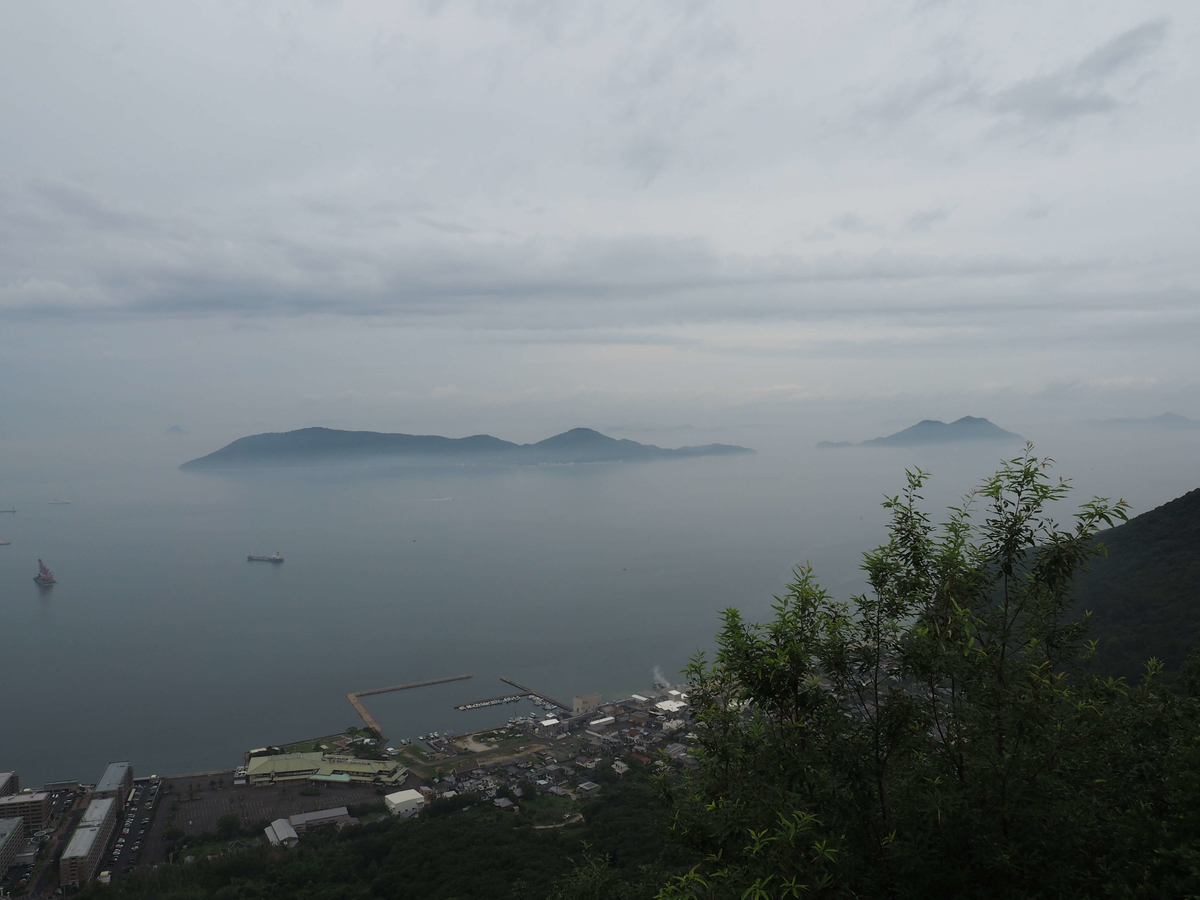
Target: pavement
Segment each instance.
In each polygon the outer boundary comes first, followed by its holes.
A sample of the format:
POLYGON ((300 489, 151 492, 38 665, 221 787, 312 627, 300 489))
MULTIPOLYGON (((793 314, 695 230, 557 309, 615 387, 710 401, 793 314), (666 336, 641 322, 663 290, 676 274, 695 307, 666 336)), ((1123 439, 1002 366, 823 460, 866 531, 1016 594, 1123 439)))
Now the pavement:
MULTIPOLYGON (((206 778, 184 776, 164 779, 157 809, 143 844, 140 865, 150 865, 166 862, 167 842, 162 835, 164 830, 172 825, 188 835, 199 835, 205 832, 216 834, 218 820, 229 812, 237 815, 245 830, 261 822, 317 810, 370 803, 382 805, 382 796, 377 793, 377 785, 354 785, 322 786, 318 796, 306 796, 300 793, 306 786, 303 782, 271 787, 233 786, 233 770, 222 773, 208 773, 206 778), (173 822, 167 823, 173 806, 175 811, 173 822)), ((404 786, 420 783, 411 774, 404 786)), ((402 787, 386 788, 389 793, 402 787)))

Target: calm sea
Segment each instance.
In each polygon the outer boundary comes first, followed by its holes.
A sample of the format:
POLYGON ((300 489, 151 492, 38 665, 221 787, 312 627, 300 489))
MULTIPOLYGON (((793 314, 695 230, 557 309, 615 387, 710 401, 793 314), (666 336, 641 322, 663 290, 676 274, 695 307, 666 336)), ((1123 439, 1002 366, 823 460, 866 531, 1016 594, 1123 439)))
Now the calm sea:
MULTIPOLYGON (((824 584, 842 598, 861 588, 859 553, 884 538, 883 494, 902 488, 904 467, 918 463, 938 476, 928 495, 933 505, 950 502, 992 469, 1006 448, 822 451, 782 441, 752 456, 655 463, 515 468, 369 468, 285 470, 234 476, 178 472, 176 463, 199 453, 162 439, 124 450, 6 444, 0 463, 0 509, 15 505, 18 513, 0 516, 0 623, 0 770, 16 769, 28 785, 68 778, 95 779, 109 760, 130 759, 139 775, 232 768, 247 748, 336 732, 357 722, 346 692, 460 674, 475 676, 468 681, 365 699, 392 739, 495 725, 517 711, 513 706, 463 714, 453 704, 510 692, 502 675, 563 700, 591 690, 618 697, 650 686, 656 669, 673 681, 696 649, 710 648, 722 609, 732 605, 761 620, 795 564, 811 560, 824 584), (55 571, 58 586, 42 592, 32 582, 39 556, 55 571), (282 566, 246 562, 246 553, 285 553, 282 566)), ((1152 440, 1061 440, 1044 445, 1085 493, 1123 494, 1143 510, 1198 486, 1195 434, 1152 440)))

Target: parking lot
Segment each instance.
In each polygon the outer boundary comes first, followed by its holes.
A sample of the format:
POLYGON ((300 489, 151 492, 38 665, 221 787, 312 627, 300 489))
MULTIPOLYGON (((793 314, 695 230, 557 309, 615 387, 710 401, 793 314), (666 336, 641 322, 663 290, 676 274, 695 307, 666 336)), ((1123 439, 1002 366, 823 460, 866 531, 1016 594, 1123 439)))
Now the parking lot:
MULTIPOLYGON (((143 844, 140 860, 143 865, 165 862, 167 842, 162 833, 169 827, 177 828, 186 835, 216 834, 218 819, 231 813, 237 817, 242 828, 249 829, 261 822, 311 811, 369 803, 383 805, 375 785, 340 785, 320 788, 319 793, 307 795, 300 793, 307 788, 303 782, 273 787, 232 786, 233 771, 164 779, 158 803, 158 814, 153 816, 143 844)), ((411 774, 404 787, 415 786, 419 781, 411 774)), ((402 789, 394 786, 389 791, 402 789)))
POLYGON ((145 838, 153 819, 155 806, 161 786, 159 781, 141 781, 135 783, 132 799, 127 805, 115 831, 113 845, 100 869, 110 871, 114 877, 138 864, 145 838))

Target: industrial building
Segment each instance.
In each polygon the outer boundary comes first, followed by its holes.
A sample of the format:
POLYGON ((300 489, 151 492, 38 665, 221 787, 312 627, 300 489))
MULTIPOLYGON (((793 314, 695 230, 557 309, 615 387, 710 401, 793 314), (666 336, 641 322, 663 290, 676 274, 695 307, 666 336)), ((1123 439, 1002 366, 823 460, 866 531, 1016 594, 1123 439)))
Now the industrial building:
POLYGON ((417 814, 423 806, 425 801, 421 793, 415 790, 404 790, 384 796, 385 806, 391 814, 407 818, 417 814))
POLYGON ((24 841, 25 831, 22 817, 0 819, 0 873, 4 873, 12 864, 24 841))
POLYGON ((298 836, 288 819, 280 818, 272 822, 264 831, 265 835, 272 846, 282 845, 290 847, 298 843, 298 836))
POLYGON ((339 756, 327 756, 319 752, 293 753, 251 757, 246 767, 246 776, 248 784, 258 786, 299 781, 311 781, 321 783, 370 783, 392 785, 402 783, 408 772, 407 767, 395 760, 370 760, 339 756))
POLYGON ((293 815, 288 819, 298 835, 303 834, 312 829, 324 826, 333 825, 339 830, 346 825, 358 824, 358 820, 350 815, 346 806, 293 815))
POLYGON ((95 875, 117 821, 117 802, 114 796, 91 800, 60 859, 60 884, 78 886, 92 879, 95 875))
POLYGON ((118 815, 124 811, 126 802, 132 790, 134 777, 131 765, 128 761, 109 763, 101 779, 96 785, 92 793, 93 799, 100 799, 111 798, 116 800, 116 810, 118 815))
POLYGON ((51 795, 46 791, 18 793, 0 797, 0 818, 22 817, 27 834, 44 828, 49 819, 52 807, 51 795))
POLYGON ((274 821, 263 832, 272 845, 294 846, 298 841, 300 835, 315 828, 332 825, 339 829, 345 825, 358 824, 358 820, 350 815, 345 806, 329 809, 297 814, 287 818, 281 818, 274 821))
POLYGON ((573 716, 577 716, 584 715, 595 712, 602 704, 602 696, 598 693, 593 693, 578 697, 573 697, 572 712, 573 716))

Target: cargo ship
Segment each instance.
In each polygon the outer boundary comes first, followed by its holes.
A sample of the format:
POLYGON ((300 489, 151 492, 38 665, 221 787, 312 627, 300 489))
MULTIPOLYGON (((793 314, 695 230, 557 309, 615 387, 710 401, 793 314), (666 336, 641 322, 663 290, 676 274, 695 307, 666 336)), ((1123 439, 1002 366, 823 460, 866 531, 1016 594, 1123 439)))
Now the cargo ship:
POLYGON ((42 587, 49 587, 57 583, 53 574, 45 565, 41 559, 38 560, 39 568, 39 573, 34 578, 35 583, 42 587))
POLYGON ((248 561, 264 561, 274 563, 280 563, 284 562, 284 558, 280 552, 277 552, 272 555, 260 555, 250 554, 246 557, 248 561))

